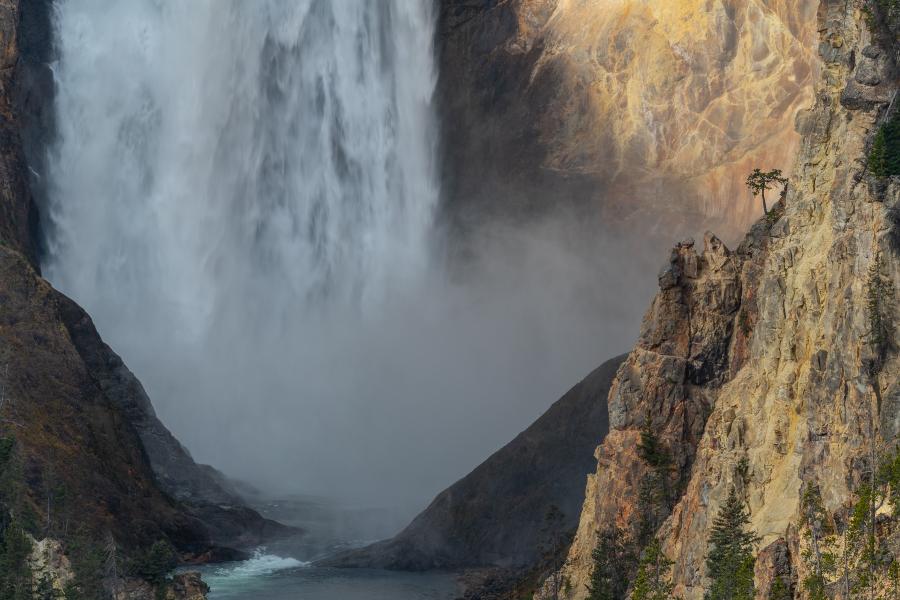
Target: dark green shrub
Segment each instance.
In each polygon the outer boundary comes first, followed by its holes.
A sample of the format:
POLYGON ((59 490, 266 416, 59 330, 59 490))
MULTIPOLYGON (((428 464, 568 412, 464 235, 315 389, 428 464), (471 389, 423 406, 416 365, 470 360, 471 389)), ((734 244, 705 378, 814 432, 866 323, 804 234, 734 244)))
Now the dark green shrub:
POLYGON ((876 133, 868 158, 868 168, 874 176, 881 178, 900 175, 900 113, 897 114, 880 126, 876 133))
POLYGON ((171 544, 165 540, 159 540, 132 562, 131 570, 134 575, 156 584, 163 583, 169 573, 177 566, 178 560, 177 554, 171 544))

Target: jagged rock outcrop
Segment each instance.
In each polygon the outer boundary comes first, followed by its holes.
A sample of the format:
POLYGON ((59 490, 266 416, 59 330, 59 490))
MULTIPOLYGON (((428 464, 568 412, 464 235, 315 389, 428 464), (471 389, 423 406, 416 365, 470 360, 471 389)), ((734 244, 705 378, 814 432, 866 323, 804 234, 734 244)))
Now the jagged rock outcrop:
POLYGON ((440 54, 439 95, 444 126, 445 182, 450 201, 471 210, 476 221, 490 208, 517 213, 524 206, 557 205, 570 197, 586 201, 614 222, 631 221, 645 238, 657 228, 694 232, 713 225, 729 240, 740 235, 759 210, 742 186, 751 168, 771 165, 789 171, 800 139, 792 127, 795 113, 810 102, 814 65, 816 0, 606 0, 592 3, 569 0, 442 0, 437 41, 440 54))
MULTIPOLYGON (((615 523, 630 527, 638 501, 635 483, 646 468, 635 455, 639 424, 647 413, 675 455, 685 485, 679 500, 657 534, 672 561, 676 595, 689 599, 702 599, 707 581, 704 561, 711 522, 733 486, 746 498, 754 530, 761 536, 756 570, 758 590, 768 590, 777 577, 791 589, 807 575, 798 538, 800 497, 803 485, 818 484, 826 510, 833 515, 846 509, 871 461, 869 455, 896 445, 900 412, 900 363, 895 348, 875 348, 870 321, 870 272, 874 268, 900 290, 900 245, 898 239, 900 180, 877 180, 867 173, 865 159, 875 128, 884 121, 899 87, 897 31, 863 14, 860 4, 841 0, 821 0, 817 15, 822 69, 814 106, 797 120, 803 144, 786 197, 772 217, 757 224, 735 253, 707 248, 699 258, 681 246, 675 251, 673 265, 660 277, 661 289, 644 322, 641 341, 620 369, 609 396, 611 432, 597 451, 598 469, 590 479, 577 535, 562 575, 570 584, 568 598, 585 598, 597 530, 615 523)), ((892 303, 879 308, 896 324, 900 315, 892 303)))
POLYGON ((42 582, 43 587, 53 590, 53 594, 63 597, 66 587, 74 578, 74 573, 71 566, 71 562, 66 555, 61 543, 57 540, 46 538, 33 542, 32 552, 29 561, 32 572, 32 578, 34 582, 42 582))
POLYGON ((752 262, 767 250, 766 223, 756 227, 746 243, 733 253, 712 233, 705 236, 702 253, 697 254, 693 240, 682 242, 672 251, 669 262, 659 275, 660 290, 644 318, 638 344, 618 370, 608 397, 610 431, 596 453, 598 463, 595 474, 589 474, 581 520, 569 557, 565 577, 577 597, 585 589, 592 566, 591 554, 596 544, 598 530, 616 525, 628 531, 638 520, 640 486, 650 469, 640 457, 638 449, 642 431, 649 426, 671 452, 675 469, 680 473, 690 473, 708 416, 713 409, 718 389, 728 377, 731 365, 729 350, 733 344, 745 286, 743 264, 752 262))
POLYGON ((585 475, 593 468, 592 450, 607 431, 606 395, 615 372, 624 357, 617 357, 604 363, 555 403, 531 426, 480 465, 471 473, 438 495, 428 508, 415 518, 410 525, 393 539, 326 561, 330 566, 360 566, 415 570, 494 566, 515 570, 526 569, 538 562, 565 533, 572 530, 578 522, 585 475), (545 518, 551 506, 557 507, 562 514, 560 519, 548 522, 545 518))

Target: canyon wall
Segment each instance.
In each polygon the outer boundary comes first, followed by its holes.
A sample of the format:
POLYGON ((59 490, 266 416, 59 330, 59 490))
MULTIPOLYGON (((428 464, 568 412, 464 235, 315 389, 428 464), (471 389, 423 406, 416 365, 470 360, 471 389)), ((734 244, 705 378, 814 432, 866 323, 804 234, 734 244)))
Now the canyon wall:
MULTIPOLYGON (((48 117, 48 59, 49 3, 1 0, 0 5, 0 223, 0 439, 12 439, 21 497, 3 510, 0 526, 5 526, 8 511, 26 515, 30 533, 56 537, 68 543, 75 534, 97 541, 112 537, 125 556, 133 556, 159 540, 168 540, 186 560, 201 561, 242 556, 236 549, 253 546, 289 530, 247 508, 217 471, 197 464, 157 418, 142 386, 119 358, 101 339, 87 313, 39 276, 38 220, 30 184, 41 180, 23 144, 25 122, 31 123, 38 133, 48 117)), ((32 152, 37 158, 40 139, 34 138, 32 152)))
POLYGON ((546 209, 560 203, 587 204, 614 223, 631 225, 646 237, 662 230, 667 236, 715 225, 725 241, 734 240, 761 211, 742 185, 752 167, 790 169, 800 140, 793 127, 796 112, 810 103, 815 60, 815 0, 599 0, 523 0, 501 1, 443 0, 437 37, 440 54, 439 98, 444 110, 444 180, 451 209, 464 221, 477 221, 487 211, 506 213, 546 209))
MULTIPOLYGON (((598 531, 617 525, 629 530, 637 517, 640 481, 648 469, 636 450, 646 417, 671 451, 682 483, 677 503, 657 533, 665 552, 672 560, 676 596, 701 599, 708 582, 705 565, 711 524, 732 488, 746 498, 753 528, 760 535, 757 581, 760 597, 766 597, 774 568, 797 588, 806 575, 799 535, 801 490, 818 484, 828 514, 845 513, 871 463, 870 455, 895 447, 900 423, 900 365, 895 346, 875 343, 871 313, 873 272, 900 289, 900 180, 873 177, 865 162, 875 129, 887 119, 899 87, 897 25, 866 16, 857 2, 822 0, 816 16, 822 70, 816 86, 815 105, 797 118, 801 147, 785 199, 731 251, 709 234, 699 254, 690 242, 678 245, 660 276, 660 290, 644 320, 640 341, 619 370, 609 396, 610 432, 597 451, 597 471, 589 477, 579 528, 561 576, 569 598, 586 598, 598 531)), ((878 306, 889 323, 898 323, 897 307, 887 298, 878 306)))
POLYGON ((29 187, 29 178, 21 136, 21 112, 16 104, 23 67, 19 29, 23 16, 20 11, 19 0, 1 0, 0 5, 0 243, 16 249, 29 259, 32 265, 36 267, 38 263, 38 212, 29 187))

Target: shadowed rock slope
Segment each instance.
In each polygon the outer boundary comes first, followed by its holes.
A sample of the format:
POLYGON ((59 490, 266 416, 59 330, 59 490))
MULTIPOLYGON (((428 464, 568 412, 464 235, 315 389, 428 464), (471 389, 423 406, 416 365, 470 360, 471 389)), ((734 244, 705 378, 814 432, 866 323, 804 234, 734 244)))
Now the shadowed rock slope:
MULTIPOLYGON (((36 212, 32 197, 22 137, 24 119, 37 129, 46 122, 52 89, 45 78, 49 38, 49 3, 43 0, 28 2, 0 0, 0 211, 0 433, 14 438, 24 469, 24 480, 33 509, 53 532, 63 518, 46 498, 53 485, 66 492, 66 528, 86 527, 93 534, 111 533, 124 548, 139 548, 165 537, 188 554, 210 557, 216 546, 243 548, 291 531, 247 508, 215 469, 197 464, 156 417, 146 392, 120 359, 100 338, 89 317, 77 304, 52 288, 39 274, 36 212)), ((39 135, 32 153, 38 157, 39 135)))
POLYGON ((19 8, 19 0, 0 0, 0 242, 16 249, 28 258, 33 265, 37 265, 38 253, 38 212, 28 185, 28 173, 22 148, 19 107, 15 105, 21 65, 19 30, 21 16, 19 8))
POLYGON ((555 403, 527 429, 465 477, 444 491, 404 530, 393 539, 325 561, 329 566, 356 566, 416 570, 486 566, 495 566, 515 569, 534 565, 541 557, 541 547, 549 545, 548 539, 571 530, 576 524, 583 496, 584 479, 594 463, 591 452, 607 431, 606 396, 613 376, 623 357, 617 357, 604 363, 555 403), (551 506, 555 506, 564 514, 560 522, 551 524, 544 520, 551 506))

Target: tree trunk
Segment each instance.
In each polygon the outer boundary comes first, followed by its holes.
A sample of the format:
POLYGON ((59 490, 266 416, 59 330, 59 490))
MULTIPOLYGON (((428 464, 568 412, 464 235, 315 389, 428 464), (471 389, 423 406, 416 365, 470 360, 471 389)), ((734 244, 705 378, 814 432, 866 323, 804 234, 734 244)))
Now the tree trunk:
POLYGON ((765 191, 763 190, 761 191, 761 195, 764 211, 764 215, 768 215, 768 211, 765 196, 765 191))

